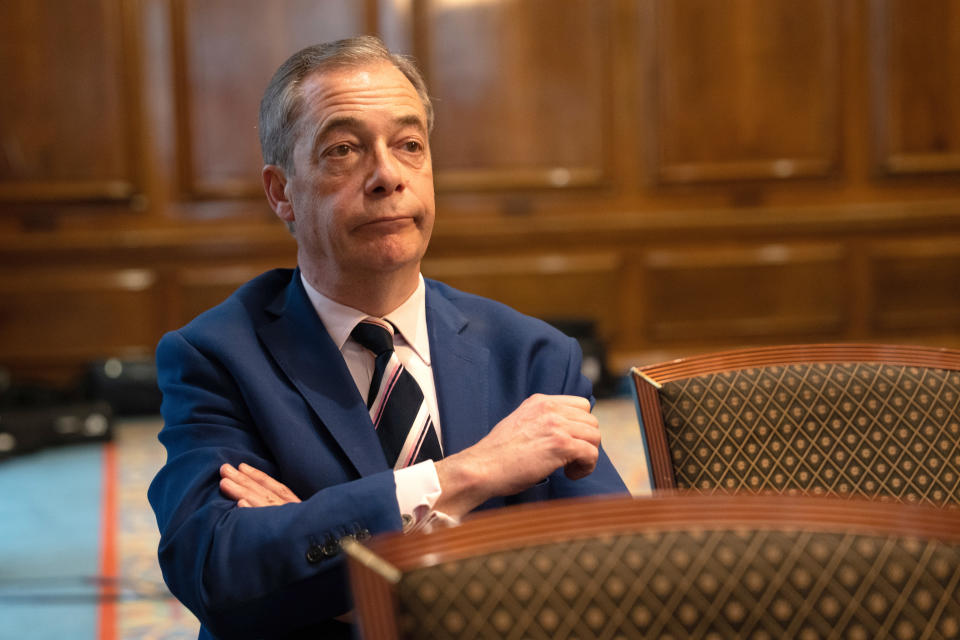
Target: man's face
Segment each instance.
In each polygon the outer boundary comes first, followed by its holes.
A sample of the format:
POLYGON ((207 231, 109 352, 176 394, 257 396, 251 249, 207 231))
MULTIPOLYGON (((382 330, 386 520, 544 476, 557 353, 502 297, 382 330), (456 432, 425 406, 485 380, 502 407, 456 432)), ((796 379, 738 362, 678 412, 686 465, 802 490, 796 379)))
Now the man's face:
POLYGON ((419 271, 419 263, 426 250, 434 222, 434 191, 425 111, 418 94, 406 77, 390 63, 376 63, 366 66, 341 68, 314 73, 303 80, 301 90, 304 109, 297 126, 297 140, 293 152, 293 171, 287 175, 286 192, 296 230, 301 266, 318 278, 340 277, 355 278, 407 269, 419 271))

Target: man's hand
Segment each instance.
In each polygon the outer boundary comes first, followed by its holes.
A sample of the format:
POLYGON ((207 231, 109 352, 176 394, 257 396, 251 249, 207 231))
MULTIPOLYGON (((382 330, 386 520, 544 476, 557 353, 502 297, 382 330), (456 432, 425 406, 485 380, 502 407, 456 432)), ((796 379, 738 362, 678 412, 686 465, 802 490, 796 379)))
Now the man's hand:
POLYGON ((454 517, 460 517, 490 497, 510 495, 529 488, 562 466, 568 478, 579 479, 592 473, 599 455, 600 435, 598 420, 590 413, 589 400, 578 396, 550 396, 537 394, 527 399, 513 412, 496 425, 487 436, 471 447, 437 462, 436 466, 443 492, 435 508, 454 517))
POLYGON ((220 467, 220 490, 228 497, 237 501, 239 507, 251 507, 274 506, 289 503, 297 503, 302 502, 288 487, 261 471, 256 469, 245 463, 241 463, 238 468, 226 463, 220 467))

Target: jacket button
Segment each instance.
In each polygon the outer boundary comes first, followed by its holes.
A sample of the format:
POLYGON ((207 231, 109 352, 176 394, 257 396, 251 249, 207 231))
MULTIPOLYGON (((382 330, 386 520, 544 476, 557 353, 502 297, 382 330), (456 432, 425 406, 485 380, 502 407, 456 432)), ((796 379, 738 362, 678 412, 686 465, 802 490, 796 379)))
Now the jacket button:
POLYGON ((315 563, 319 562, 325 558, 323 548, 317 545, 313 545, 307 550, 306 557, 309 563, 315 563))
POLYGON ((335 556, 340 552, 340 546, 339 542, 331 538, 328 538, 323 545, 320 551, 323 557, 328 558, 335 556))

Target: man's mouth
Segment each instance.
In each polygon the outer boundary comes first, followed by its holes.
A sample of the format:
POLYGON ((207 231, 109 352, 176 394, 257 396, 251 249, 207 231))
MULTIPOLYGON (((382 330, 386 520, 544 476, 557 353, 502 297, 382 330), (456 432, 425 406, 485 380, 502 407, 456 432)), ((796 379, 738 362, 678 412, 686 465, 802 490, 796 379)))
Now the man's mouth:
POLYGON ((369 227, 392 226, 400 226, 415 220, 412 216, 402 215, 398 215, 396 216, 385 216, 372 219, 361 224, 359 228, 369 227))

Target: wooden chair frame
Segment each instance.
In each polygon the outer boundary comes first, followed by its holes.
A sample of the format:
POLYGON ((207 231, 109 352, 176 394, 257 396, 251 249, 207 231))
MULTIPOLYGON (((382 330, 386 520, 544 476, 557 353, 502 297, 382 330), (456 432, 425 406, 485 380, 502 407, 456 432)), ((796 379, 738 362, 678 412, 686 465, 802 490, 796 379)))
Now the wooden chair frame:
POLYGON ((656 490, 677 488, 672 459, 668 445, 658 390, 663 383, 706 374, 766 366, 805 363, 859 363, 870 362, 951 370, 960 370, 960 351, 956 350, 919 346, 867 344, 813 344, 776 346, 745 349, 707 354, 631 369, 642 432, 645 440, 652 487, 656 490))

